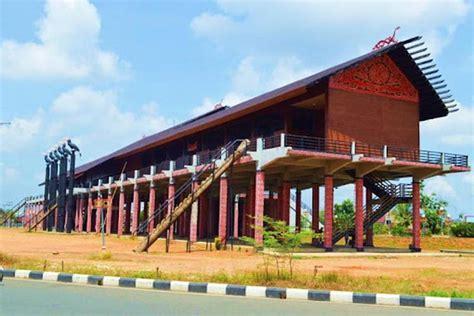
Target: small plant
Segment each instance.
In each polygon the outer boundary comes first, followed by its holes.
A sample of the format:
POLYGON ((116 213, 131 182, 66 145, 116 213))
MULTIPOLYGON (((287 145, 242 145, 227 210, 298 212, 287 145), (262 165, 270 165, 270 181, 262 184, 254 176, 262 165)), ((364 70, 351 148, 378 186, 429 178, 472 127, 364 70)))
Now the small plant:
POLYGON ((470 237, 470 238, 474 237, 474 223, 460 222, 462 223, 453 224, 451 227, 451 233, 456 237, 470 237))
POLYGON ((216 250, 221 250, 223 247, 222 241, 221 241, 220 237, 215 237, 214 241, 214 245, 216 250))

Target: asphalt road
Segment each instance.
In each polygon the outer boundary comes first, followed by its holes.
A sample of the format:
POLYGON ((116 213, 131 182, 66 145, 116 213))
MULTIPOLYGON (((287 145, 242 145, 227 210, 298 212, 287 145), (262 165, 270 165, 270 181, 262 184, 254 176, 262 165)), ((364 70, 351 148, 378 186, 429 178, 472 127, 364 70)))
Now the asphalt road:
POLYGON ((373 306, 374 305, 342 304, 325 302, 291 301, 275 299, 257 299, 241 297, 215 296, 207 294, 196 294, 130 289, 74 285, 40 281, 10 279, 6 278, 0 286, 0 315, 132 315, 246 315, 334 315, 442 315, 473 315, 468 313, 417 308, 373 306))

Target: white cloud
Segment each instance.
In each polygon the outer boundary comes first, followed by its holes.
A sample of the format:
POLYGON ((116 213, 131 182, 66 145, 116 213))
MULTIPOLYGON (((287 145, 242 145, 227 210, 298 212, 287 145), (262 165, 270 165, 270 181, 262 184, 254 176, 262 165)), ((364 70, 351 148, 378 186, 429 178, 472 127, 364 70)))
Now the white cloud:
POLYGON ((436 195, 442 199, 447 199, 451 198, 452 199, 457 197, 457 195, 456 191, 446 178, 446 177, 439 176, 437 177, 436 177, 425 180, 425 186, 424 191, 429 194, 435 193, 436 195))
POLYGON ((127 77, 129 70, 129 65, 112 52, 101 50, 98 45, 101 26, 100 18, 94 5, 87 0, 73 0, 61 1, 47 0, 44 15, 36 24, 38 41, 22 43, 12 40, 6 40, 1 43, 0 55, 1 65, 0 70, 3 77, 13 79, 52 79, 57 78, 78 79, 98 77, 117 78, 127 77))
POLYGON ((294 56, 290 57, 279 58, 273 63, 258 63, 254 57, 249 56, 242 59, 234 72, 231 76, 231 85, 230 90, 221 100, 217 101, 213 98, 209 97, 205 98, 200 106, 196 107, 192 110, 192 115, 197 115, 205 113, 213 109, 216 104, 222 102, 223 105, 233 106, 250 98, 269 91, 310 75, 318 71, 314 68, 310 68, 304 67, 303 62, 294 56))
POLYGON ((191 27, 197 36, 208 39, 217 45, 247 54, 263 54, 268 55, 284 52, 305 52, 314 56, 320 56, 325 53, 323 49, 316 50, 316 43, 333 43, 329 49, 335 51, 359 50, 362 46, 364 51, 370 50, 377 40, 384 38, 397 26, 402 26, 402 37, 422 34, 433 53, 437 53, 450 42, 452 35, 469 11, 469 3, 463 0, 413 1, 406 0, 398 1, 307 1, 303 2, 275 1, 270 4, 265 1, 239 1, 217 0, 217 13, 205 12, 191 20, 191 27))
POLYGON ((464 106, 461 104, 458 105, 459 111, 450 114, 446 117, 421 122, 420 126, 421 135, 422 135, 421 139, 434 140, 438 145, 440 144, 446 147, 451 147, 455 149, 466 151, 472 150, 474 147, 474 132, 473 127, 474 123, 474 108, 471 106, 464 106))
POLYGON ((159 114, 158 105, 152 101, 143 105, 136 113, 122 110, 119 106, 116 92, 111 90, 96 90, 86 86, 78 86, 61 94, 54 100, 49 108, 41 111, 29 118, 16 118, 12 121, 12 125, 0 129, 2 141, 1 150, 5 152, 17 152, 24 149, 40 158, 41 153, 66 136, 70 137, 82 147, 85 160, 97 158, 98 156, 106 154, 142 137, 159 131, 170 126, 172 121, 159 114))

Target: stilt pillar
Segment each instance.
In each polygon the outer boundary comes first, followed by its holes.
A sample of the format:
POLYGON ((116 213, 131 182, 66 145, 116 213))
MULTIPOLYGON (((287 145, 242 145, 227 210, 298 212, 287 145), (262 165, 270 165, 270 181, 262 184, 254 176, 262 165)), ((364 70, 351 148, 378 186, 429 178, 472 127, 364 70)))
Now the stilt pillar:
POLYGON ((198 229, 198 234, 199 238, 205 238, 206 236, 206 231, 207 223, 208 217, 207 219, 208 209, 208 198, 206 193, 203 193, 199 198, 198 224, 199 228, 198 229))
POLYGON ((84 203, 85 201, 83 196, 81 193, 81 195, 78 201, 79 201, 78 214, 78 220, 77 224, 78 228, 78 232, 82 232, 83 230, 83 223, 84 215, 83 217, 84 203))
MULTIPOLYGON (((171 199, 169 204, 168 205, 168 216, 170 215, 174 208, 174 200, 173 200, 175 193, 175 186, 174 182, 170 182, 168 186, 168 199, 171 199)), ((171 225, 169 229, 169 239, 173 239, 174 237, 174 225, 171 225)))
POLYGON ((86 231, 88 233, 90 233, 92 228, 92 216, 93 202, 92 195, 93 194, 89 193, 88 200, 87 214, 86 231))
MULTIPOLYGON (((319 233, 320 232, 319 227, 319 201, 320 197, 319 190, 319 184, 314 183, 312 186, 312 229, 315 233, 319 233)), ((320 242, 320 238, 313 238, 312 242, 313 244, 314 245, 320 242)))
POLYGON ((112 193, 111 190, 108 194, 107 203, 106 225, 106 234, 109 235, 111 234, 112 224, 112 218, 113 202, 112 193))
POLYGON ((333 251, 333 207, 334 199, 333 195, 334 191, 333 184, 333 175, 327 175, 324 177, 325 191, 325 205, 324 210, 325 208, 324 219, 324 247, 327 252, 333 251))
POLYGON ((411 250, 414 252, 421 252, 421 235, 420 212, 420 182, 413 180, 412 192, 413 196, 412 201, 413 222, 412 237, 413 237, 412 241, 411 250))
POLYGON ((290 182, 286 181, 284 181, 283 180, 281 192, 282 190, 281 203, 281 220, 285 222, 286 222, 287 226, 290 222, 290 182))
POLYGON ((234 238, 238 238, 239 236, 239 201, 240 195, 238 194, 235 195, 234 206, 234 210, 233 229, 233 236, 234 238))
POLYGON ((131 234, 133 235, 137 235, 138 231, 139 218, 140 212, 140 199, 138 186, 139 185, 135 184, 133 194, 133 208, 131 234))
MULTIPOLYGON (((198 197, 198 199, 194 201, 191 207, 190 221, 189 234, 189 239, 192 243, 197 241, 198 231, 198 216, 201 211, 199 208, 200 200, 198 197)), ((197 181, 193 181, 193 191, 194 193, 199 185, 199 182, 197 181)))
POLYGON ((148 232, 150 233, 154 230, 155 224, 155 218, 154 214, 156 207, 156 188, 153 181, 151 181, 150 184, 149 193, 148 214, 148 222, 149 220, 148 227, 148 232))
POLYGON ((228 205, 228 179, 225 175, 220 178, 219 201, 219 222, 218 235, 221 241, 222 242, 226 242, 227 234, 227 227, 228 205))
POLYGON ((117 235, 120 236, 123 234, 124 218, 124 213, 125 197, 125 193, 123 187, 121 187, 120 190, 119 198, 118 213, 118 218, 117 235))
POLYGON ((96 233, 99 233, 101 229, 101 224, 102 200, 103 202, 100 191, 98 194, 96 211, 96 215, 95 230, 96 233))
POLYGON ((296 190, 295 210, 296 214, 295 219, 295 228, 297 232, 301 231, 301 191, 298 187, 296 190))
POLYGON ((264 206, 264 202, 265 198, 264 194, 265 184, 265 172, 262 170, 257 170, 256 174, 255 183, 255 216, 254 227, 255 225, 254 234, 254 238, 257 244, 263 245, 263 226, 264 206))
POLYGON ((363 178, 356 178, 355 181, 355 247, 358 252, 364 251, 363 238, 364 232, 364 228, 363 199, 363 178))
MULTIPOLYGON (((373 214, 372 213, 372 192, 368 189, 366 187, 366 216, 369 220, 373 214)), ((373 238, 373 224, 372 224, 367 227, 366 233, 365 246, 370 247, 374 247, 373 238)))

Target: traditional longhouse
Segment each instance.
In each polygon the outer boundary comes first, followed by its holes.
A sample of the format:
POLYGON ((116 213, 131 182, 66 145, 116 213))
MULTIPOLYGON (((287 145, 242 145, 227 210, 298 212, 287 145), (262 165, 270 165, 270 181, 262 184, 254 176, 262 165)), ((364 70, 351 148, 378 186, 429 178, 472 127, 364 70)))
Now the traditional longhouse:
MULTIPOLYGON (((372 225, 398 203, 413 203, 413 240, 409 248, 420 252, 420 182, 427 178, 449 173, 469 171, 468 156, 430 151, 420 149, 420 122, 445 116, 455 109, 444 90, 446 86, 419 41, 419 36, 377 49, 367 54, 231 107, 222 107, 166 130, 142 139, 106 156, 76 168, 75 172, 76 202, 75 226, 77 231, 99 232, 102 213, 107 234, 141 234, 182 238, 193 241, 218 237, 224 242, 231 237, 250 236, 262 241, 261 231, 253 228, 262 226, 262 215, 290 222, 290 189, 296 189, 295 208, 296 227, 301 226, 301 190, 312 189, 312 227, 318 231, 322 222, 325 238, 313 242, 330 252, 338 240, 347 235, 354 236, 354 247, 359 251, 372 244, 372 225), (334 188, 350 183, 355 184, 355 215, 353 227, 346 231, 337 230, 333 225, 334 188), (324 193, 324 218, 319 219, 320 187, 324 193), (410 179, 409 184, 402 184, 398 179, 410 179), (239 144, 245 148, 234 153, 239 144), (247 145, 239 140, 249 139, 247 145), (180 202, 183 209, 178 211, 180 202)), ((147 250, 148 244, 138 250, 147 250)))

